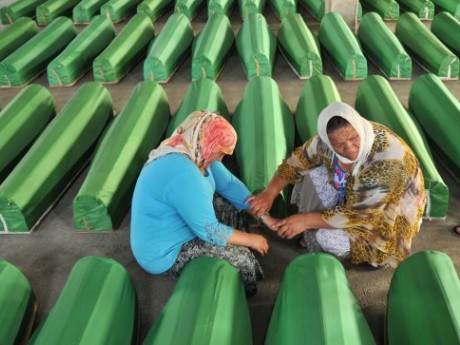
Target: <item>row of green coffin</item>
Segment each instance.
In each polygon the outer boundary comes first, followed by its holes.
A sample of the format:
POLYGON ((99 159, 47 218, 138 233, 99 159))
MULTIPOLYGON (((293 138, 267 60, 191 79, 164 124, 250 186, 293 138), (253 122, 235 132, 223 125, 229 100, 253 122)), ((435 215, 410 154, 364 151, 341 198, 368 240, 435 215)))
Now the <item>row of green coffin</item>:
MULTIPOLYGON (((375 344, 374 338, 348 283, 344 268, 338 260, 326 253, 300 255, 287 266, 275 304, 266 335, 265 344, 375 344)), ((122 265, 107 257, 89 256, 81 259, 75 264, 57 300, 46 318, 28 341, 29 345, 58 345, 65 344, 120 345, 137 344, 137 296, 132 280, 122 265)), ((222 259, 201 257, 193 260, 183 271, 172 294, 142 344, 214 344, 219 345, 252 344, 251 322, 245 293, 238 271, 222 259)), ((395 271, 388 294, 386 328, 388 344, 458 344, 460 340, 460 282, 454 266, 447 253, 423 250, 409 257, 395 271)), ((0 275, 2 282, 0 289, 0 344, 12 345, 19 339, 28 339, 37 307, 31 286, 22 273, 8 262, 0 259, 0 275)))

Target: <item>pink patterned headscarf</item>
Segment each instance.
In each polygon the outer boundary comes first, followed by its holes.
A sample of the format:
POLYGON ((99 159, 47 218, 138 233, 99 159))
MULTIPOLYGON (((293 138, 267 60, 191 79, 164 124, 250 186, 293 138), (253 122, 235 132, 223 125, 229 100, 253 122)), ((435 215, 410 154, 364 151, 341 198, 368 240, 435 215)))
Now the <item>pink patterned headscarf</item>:
POLYGON ((173 133, 170 138, 166 139, 154 150, 150 152, 147 164, 160 157, 170 153, 180 153, 187 156, 200 168, 210 157, 212 153, 223 153, 229 155, 233 154, 237 139, 237 135, 233 127, 223 116, 211 111, 197 111, 190 114, 173 133))

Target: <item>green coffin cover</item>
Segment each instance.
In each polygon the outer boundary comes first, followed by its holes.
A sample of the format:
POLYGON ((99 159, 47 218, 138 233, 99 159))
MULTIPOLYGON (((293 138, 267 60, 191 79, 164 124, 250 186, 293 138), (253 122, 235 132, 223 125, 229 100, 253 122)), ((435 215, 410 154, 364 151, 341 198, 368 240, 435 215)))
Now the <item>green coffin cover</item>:
POLYGON ((241 18, 244 20, 249 14, 262 13, 263 13, 266 5, 266 0, 238 0, 240 11, 241 18))
POLYGON ((403 9, 408 12, 413 13, 419 18, 425 20, 432 20, 434 15, 434 6, 433 2, 426 0, 397 0, 401 7, 403 9))
POLYGON ((219 86, 215 81, 208 79, 200 79, 191 83, 177 111, 171 119, 166 132, 166 137, 170 137, 176 128, 194 111, 207 110, 217 111, 228 120, 231 121, 228 109, 225 103, 222 92, 219 86))
POLYGON ((132 345, 136 336, 137 299, 134 285, 128 273, 124 267, 110 258, 97 256, 88 256, 81 259, 74 265, 64 286, 58 298, 46 319, 36 331, 28 345, 81 345, 85 344, 92 345, 132 345))
POLYGON ((336 68, 345 80, 359 80, 367 77, 367 61, 363 53, 355 36, 340 14, 336 12, 330 12, 325 15, 321 21, 319 32, 319 41, 336 68))
POLYGON ((286 15, 294 13, 297 13, 297 1, 295 0, 270 0, 271 7, 272 7, 278 18, 282 20, 286 15))
POLYGON ((79 24, 85 24, 89 23, 92 19, 100 13, 100 9, 103 4, 110 0, 82 0, 78 5, 73 8, 72 15, 74 23, 79 24))
POLYGON ((414 13, 408 12, 400 16, 396 26, 395 33, 399 40, 403 43, 407 50, 420 64, 431 72, 442 78, 449 79, 457 79, 459 76, 459 59, 418 19, 414 13))
POLYGON ((460 19, 460 2, 457 0, 432 0, 432 1, 435 6, 437 12, 448 12, 453 15, 456 19, 460 19))
POLYGON ((449 200, 449 191, 447 186, 437 171, 430 148, 422 130, 409 113, 405 109, 392 89, 388 81, 381 76, 374 75, 369 77, 360 84, 357 93, 355 107, 358 112, 367 119, 387 126, 400 136, 412 149, 418 158, 423 173, 428 199, 427 206, 425 210, 425 217, 430 218, 444 218, 447 216, 449 200))
POLYGON ((315 19, 320 20, 322 19, 325 13, 325 0, 300 0, 300 4, 305 8, 312 14, 315 19))
POLYGON ((231 27, 230 22, 226 15, 222 14, 216 14, 208 19, 202 30, 195 39, 192 49, 192 80, 205 79, 203 78, 215 80, 220 72, 224 63, 227 59, 231 51, 235 39, 233 31, 231 27))
POLYGON ((209 345, 213 344, 226 345, 252 345, 252 337, 250 317, 246 298, 239 272, 227 262, 221 259, 208 257, 201 257, 193 260, 183 270, 172 294, 143 343, 143 345, 168 344, 209 345))
POLYGON ((35 22, 29 18, 24 17, 18 19, 12 24, 6 27, 0 31, 0 61, 4 60, 8 56, 38 33, 39 29, 35 22))
POLYGON ((365 8, 369 12, 376 12, 381 16, 383 20, 397 20, 399 16, 400 12, 399 4, 394 0, 360 0, 360 2, 365 8))
POLYGON ((239 32, 236 38, 236 45, 246 76, 250 79, 256 76, 266 76, 271 77, 273 73, 274 61, 275 61, 277 44, 276 37, 270 27, 267 23, 265 18, 261 13, 249 14, 243 23, 239 32))
POLYGON ((93 68, 94 80, 104 83, 117 83, 145 56, 148 46, 154 35, 154 29, 153 24, 149 17, 141 13, 137 13, 123 28, 122 30, 109 45, 93 62, 93 68))
POLYGON ((294 13, 288 15, 283 18, 282 23, 278 32, 278 36, 279 46, 281 51, 296 74, 302 79, 310 78, 315 75, 321 75, 323 71, 320 49, 313 35, 307 26, 299 13, 294 13))
POLYGON ((149 152, 159 144, 163 136, 170 117, 168 100, 163 88, 154 82, 145 81, 138 83, 120 114, 118 114, 99 144, 86 178, 73 202, 73 214, 75 229, 80 230, 91 231, 112 230, 118 226, 130 205, 136 180, 148 156, 149 152))
POLYGON ((11 54, 0 63, 0 87, 13 87, 22 86, 26 84, 46 70, 47 64, 63 50, 72 40, 78 32, 70 19, 63 17, 59 17, 11 54))
POLYGON ((55 18, 62 16, 66 17, 70 17, 72 13, 73 7, 77 5, 81 0, 49 0, 44 3, 40 5, 36 8, 36 20, 39 25, 47 25, 51 23, 55 18))
POLYGON ((189 18, 189 20, 192 20, 197 14, 200 9, 205 6, 205 1, 203 0, 177 0, 176 2, 175 0, 174 12, 183 14, 189 18))
MULTIPOLYGON (((241 178, 252 194, 260 192, 267 186, 282 161, 290 155, 294 147, 295 129, 294 120, 289 108, 282 98, 278 86, 274 80, 269 77, 254 77, 247 84, 241 101, 238 105, 232 118, 232 122, 238 135, 238 139, 235 152, 241 178)), ((276 200, 273 210, 280 217, 286 214, 286 193, 276 200)))
POLYGON ((150 49, 144 62, 143 69, 144 79, 159 82, 167 82, 180 64, 185 58, 190 49, 193 39, 193 30, 189 18, 183 14, 179 13, 173 13, 168 19, 160 33, 155 39, 150 49))
POLYGON ((460 103, 439 78, 432 74, 426 74, 417 78, 412 85, 410 90, 408 103, 410 111, 413 113, 424 130, 431 143, 442 156, 455 176, 459 176, 460 172, 460 146, 458 143, 458 133, 460 133, 460 103))
POLYGON ((19 269, 7 261, 0 259, 0 344, 7 345, 22 344, 27 339, 35 317, 37 307, 35 296, 28 280, 19 269))
POLYGON ((137 9, 137 5, 142 1, 140 0, 110 0, 102 5, 100 11, 101 15, 105 16, 115 23, 119 22, 125 18, 135 13, 137 9))
MULTIPOLYGON (((447 12, 441 12, 435 16, 432 22, 431 27, 431 32, 435 34, 459 59, 460 57, 460 21, 451 14, 447 12)), ((460 1, 459 4, 460 7, 460 1)))
POLYGON ((10 24, 14 22, 19 18, 24 17, 35 18, 36 14, 36 7, 48 0, 17 0, 7 5, 1 9, 2 15, 2 24, 10 24))
POLYGON ((56 117, 47 127, 20 162, 0 186, 0 214, 2 218, 0 225, 0 231, 9 232, 30 232, 38 222, 53 205, 69 185, 71 181, 83 167, 91 154, 98 139, 112 115, 112 101, 109 93, 105 87, 95 82, 91 82, 83 85, 66 104, 56 117))
POLYGON ((345 271, 341 263, 337 259, 330 255, 322 253, 314 253, 300 256, 292 261, 286 268, 270 321, 264 345, 324 344, 363 345, 376 344, 371 331, 356 299, 349 285, 345 271))
POLYGON ((207 5, 208 10, 207 15, 208 13, 208 18, 215 14, 224 14, 228 16, 229 16, 235 5, 236 1, 237 0, 209 0, 208 3, 208 7, 207 5))
POLYGON ((364 15, 358 29, 358 38, 366 54, 379 68, 385 75, 388 79, 411 79, 412 71, 412 61, 395 35, 383 21, 381 17, 376 12, 371 12, 364 15))
POLYGON ((48 82, 51 87, 70 86, 76 83, 91 67, 94 58, 112 41, 115 36, 115 29, 113 24, 110 20, 103 16, 96 16, 91 22, 65 49, 65 50, 47 65, 47 72, 48 82))
POLYGON ((396 270, 391 281, 387 304, 387 318, 386 323, 388 344, 403 345, 436 344, 451 345, 460 344, 460 281, 451 258, 445 253, 437 251, 421 251, 404 260, 396 270))
POLYGON ((331 103, 341 101, 341 97, 332 79, 326 75, 319 76, 315 76, 305 82, 300 95, 297 106, 295 116, 296 132, 302 144, 317 133, 317 122, 320 112, 331 103))
POLYGON ((148 16, 152 21, 156 21, 156 20, 164 15, 174 4, 174 0, 144 0, 138 4, 137 9, 137 13, 142 13, 148 16))
POLYGON ((55 114, 55 110, 54 99, 47 89, 37 84, 32 84, 21 90, 18 94, 0 113, 0 185, 27 151, 33 142, 40 134, 55 114))

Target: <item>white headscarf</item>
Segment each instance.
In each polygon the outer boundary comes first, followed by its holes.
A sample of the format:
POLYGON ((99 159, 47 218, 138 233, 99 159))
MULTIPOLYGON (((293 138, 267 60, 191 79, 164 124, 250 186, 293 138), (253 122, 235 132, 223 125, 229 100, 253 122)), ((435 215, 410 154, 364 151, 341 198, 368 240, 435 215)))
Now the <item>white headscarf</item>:
POLYGON ((318 127, 318 134, 322 141, 326 143, 329 148, 336 155, 340 162, 347 164, 355 163, 352 171, 352 175, 355 175, 359 168, 366 160, 372 148, 374 140, 374 133, 373 128, 370 122, 362 117, 356 110, 347 104, 342 102, 334 102, 323 109, 318 118, 317 129, 318 127), (327 133, 327 125, 330 119, 335 116, 339 116, 347 120, 350 124, 357 132, 360 138, 360 144, 357 158, 355 160, 351 160, 338 154, 334 150, 329 140, 327 133))

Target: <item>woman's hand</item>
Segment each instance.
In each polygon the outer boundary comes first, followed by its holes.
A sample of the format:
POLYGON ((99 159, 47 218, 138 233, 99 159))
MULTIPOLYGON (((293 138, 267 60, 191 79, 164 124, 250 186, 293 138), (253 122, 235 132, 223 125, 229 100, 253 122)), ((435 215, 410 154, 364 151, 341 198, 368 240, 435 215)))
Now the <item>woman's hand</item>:
POLYGON ((288 217, 273 224, 279 236, 286 239, 291 239, 297 235, 304 232, 304 231, 308 230, 307 214, 296 214, 288 217))
POLYGON ((273 217, 267 213, 268 214, 264 214, 260 217, 259 218, 263 223, 263 224, 271 230, 273 231, 277 231, 279 229, 274 225, 281 220, 278 219, 273 217))
POLYGON ((264 236, 257 234, 250 234, 251 238, 248 246, 252 249, 256 251, 261 255, 264 256, 267 254, 269 247, 268 242, 264 236))
POLYGON ((257 218, 267 213, 271 208, 275 199, 276 195, 274 195, 265 190, 260 193, 249 197, 248 197, 246 201, 249 205, 250 212, 257 218))

